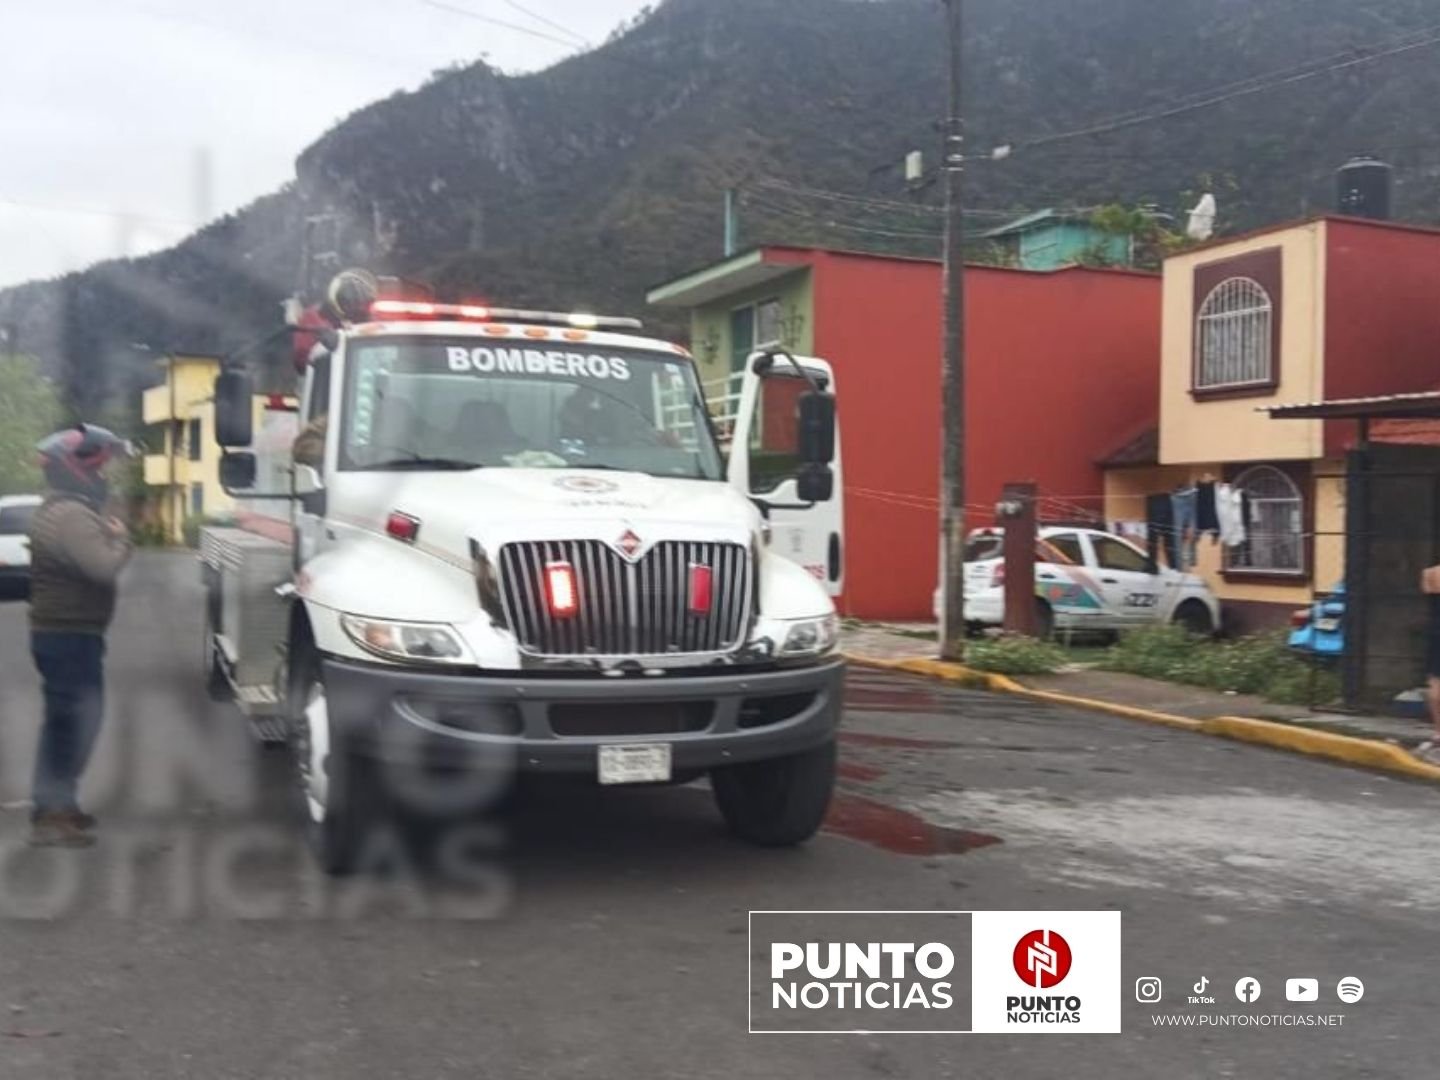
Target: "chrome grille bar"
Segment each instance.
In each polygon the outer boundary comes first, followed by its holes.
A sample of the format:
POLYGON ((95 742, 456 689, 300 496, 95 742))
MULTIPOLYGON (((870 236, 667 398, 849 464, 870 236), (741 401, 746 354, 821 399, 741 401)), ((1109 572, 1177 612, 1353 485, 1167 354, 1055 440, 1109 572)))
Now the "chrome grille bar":
POLYGON ((513 542, 502 547, 499 556, 501 595, 507 618, 526 652, 550 656, 699 654, 729 651, 740 644, 756 605, 754 571, 750 550, 739 544, 667 541, 656 544, 633 564, 600 540, 513 542), (572 618, 557 618, 550 613, 546 589, 546 565, 550 562, 568 562, 575 570, 578 610, 572 618), (689 612, 690 566, 708 566, 712 581, 711 608, 704 616, 689 612))

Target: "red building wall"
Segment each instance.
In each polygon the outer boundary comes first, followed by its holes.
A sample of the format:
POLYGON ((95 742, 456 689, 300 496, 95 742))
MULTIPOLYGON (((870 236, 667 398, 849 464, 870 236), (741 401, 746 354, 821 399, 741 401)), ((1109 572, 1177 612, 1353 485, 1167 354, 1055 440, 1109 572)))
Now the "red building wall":
MULTIPOLYGON (((1333 399, 1440 389, 1440 230, 1334 218, 1327 220, 1327 233, 1324 398, 1333 399)), ((1327 455, 1341 454, 1356 434, 1353 421, 1331 421, 1326 424, 1325 445, 1327 455)))
MULTIPOLYGON (((1103 491, 1097 460, 1158 417, 1161 301, 1158 275, 1077 269, 1043 273, 974 267, 967 269, 967 523, 986 524, 1005 481, 1035 480, 1043 493, 1099 508, 1103 491)), ((929 619, 937 574, 940 437, 941 268, 934 263, 814 251, 815 349, 837 369, 846 484, 846 592, 840 610, 867 619, 929 619)))

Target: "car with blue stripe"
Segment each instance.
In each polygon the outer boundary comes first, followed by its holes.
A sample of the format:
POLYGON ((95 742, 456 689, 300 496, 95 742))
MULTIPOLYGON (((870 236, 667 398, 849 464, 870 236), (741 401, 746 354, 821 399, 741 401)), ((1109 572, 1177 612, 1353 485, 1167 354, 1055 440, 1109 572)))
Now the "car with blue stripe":
MULTIPOLYGON (((1145 552, 1120 536, 1099 529, 1046 525, 1038 530, 1035 573, 1036 621, 1041 636, 1080 631, 1115 631, 1175 623, 1197 634, 1211 635, 1221 627, 1220 604, 1204 580, 1196 574, 1156 566, 1145 552)), ((1005 563, 1003 557, 1003 528, 975 529, 967 539, 964 573, 966 622, 970 629, 978 631, 1003 625, 1005 613, 1005 563)))

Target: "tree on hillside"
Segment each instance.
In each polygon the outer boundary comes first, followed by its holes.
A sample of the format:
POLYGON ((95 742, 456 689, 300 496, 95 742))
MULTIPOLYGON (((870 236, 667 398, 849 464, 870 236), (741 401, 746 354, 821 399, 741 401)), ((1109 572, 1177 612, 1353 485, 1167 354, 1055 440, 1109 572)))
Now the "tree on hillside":
MULTIPOLYGON (((1166 219, 1149 206, 1130 207, 1120 204, 1110 204, 1096 209, 1089 220, 1093 226, 1114 236, 1128 237, 1132 245, 1131 265, 1141 269, 1158 270, 1168 256, 1178 253, 1195 244, 1189 238, 1169 226, 1166 219)), ((1103 243, 1080 259, 1083 265, 1108 265, 1109 261, 1103 243)))
POLYGON ((63 423, 63 411, 55 387, 40 374, 36 363, 28 357, 17 355, 0 355, 0 494, 33 493, 42 489, 42 478, 36 462, 35 443, 63 423))

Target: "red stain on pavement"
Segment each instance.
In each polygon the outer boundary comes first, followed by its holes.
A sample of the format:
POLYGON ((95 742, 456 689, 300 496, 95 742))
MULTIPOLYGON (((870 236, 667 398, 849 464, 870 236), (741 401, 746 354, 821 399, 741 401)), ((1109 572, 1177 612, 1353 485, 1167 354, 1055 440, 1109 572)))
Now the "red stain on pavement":
POLYGON ((944 711, 942 699, 934 693, 926 691, 879 689, 861 684, 847 686, 846 697, 847 707, 859 711, 901 713, 905 714, 922 713, 934 714, 944 711))
POLYGON ((877 767, 859 764, 843 762, 837 765, 837 773, 840 778, 862 782, 869 782, 877 779, 885 774, 885 770, 877 767))
POLYGON ((839 736, 841 741, 855 745, 888 748, 927 750, 961 748, 960 743, 848 731, 842 731, 839 736))
POLYGON ((934 825, 913 814, 876 801, 838 792, 833 798, 823 829, 829 832, 898 854, 917 856, 964 853, 974 849, 1000 843, 1000 838, 988 834, 934 825))

